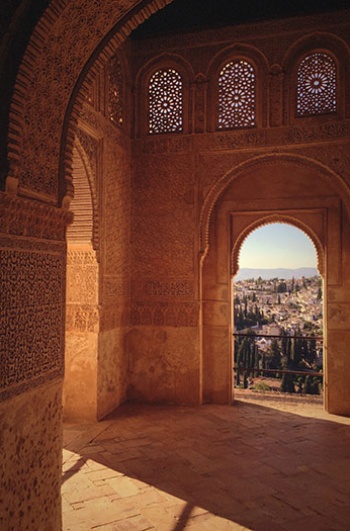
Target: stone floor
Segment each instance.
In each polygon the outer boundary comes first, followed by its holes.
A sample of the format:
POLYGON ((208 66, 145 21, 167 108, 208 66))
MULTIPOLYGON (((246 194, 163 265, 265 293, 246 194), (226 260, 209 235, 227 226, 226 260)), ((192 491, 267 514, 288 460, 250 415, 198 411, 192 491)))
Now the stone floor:
POLYGON ((180 531, 186 529, 204 531, 247 529, 257 531, 325 531, 350 529, 350 419, 327 415, 319 402, 239 397, 233 406, 204 406, 196 408, 132 405, 123 406, 107 419, 94 425, 66 424, 64 436, 62 500, 64 531, 92 530, 117 531, 180 531))

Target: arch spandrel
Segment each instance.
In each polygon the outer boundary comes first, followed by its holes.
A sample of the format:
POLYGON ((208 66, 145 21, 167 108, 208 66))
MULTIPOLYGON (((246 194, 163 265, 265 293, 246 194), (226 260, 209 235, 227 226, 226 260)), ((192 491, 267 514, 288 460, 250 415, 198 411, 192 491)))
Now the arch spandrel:
POLYGON ((344 179, 329 168, 315 160, 303 156, 276 152, 271 154, 258 156, 248 160, 240 164, 222 176, 210 189, 204 201, 200 218, 200 253, 202 257, 206 256, 210 244, 209 233, 210 224, 212 213, 218 202, 230 188, 239 178, 243 178, 249 173, 253 172, 258 175, 260 170, 269 166, 274 170, 276 176, 278 168, 286 177, 286 191, 288 188, 288 176, 293 175, 293 168, 301 169, 308 172, 316 179, 320 179, 329 190, 331 195, 338 197, 343 203, 348 216, 350 217, 350 191, 348 186, 344 179))

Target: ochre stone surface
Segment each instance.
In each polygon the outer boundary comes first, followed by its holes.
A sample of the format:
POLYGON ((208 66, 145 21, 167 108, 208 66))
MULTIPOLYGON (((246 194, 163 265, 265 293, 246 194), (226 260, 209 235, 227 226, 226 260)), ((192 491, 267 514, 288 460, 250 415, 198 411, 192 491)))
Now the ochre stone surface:
POLYGON ((198 404, 200 400, 200 374, 198 340, 198 329, 194 327, 179 328, 166 326, 159 327, 149 326, 131 328, 127 336, 127 348, 129 360, 129 384, 128 397, 133 400, 157 403, 198 404))
POLYGON ((62 380, 54 380, 4 402, 0 406, 0 486, 1 490, 0 503, 0 528, 5 531, 16 530, 26 530, 59 531, 61 527, 61 503, 60 496, 62 449, 62 427, 61 404, 62 380))
POLYGON ((128 362, 127 351, 125 343, 125 329, 122 327, 116 327, 111 330, 100 332, 98 344, 97 375, 97 407, 96 418, 101 419, 125 401, 127 395, 128 375, 128 362))

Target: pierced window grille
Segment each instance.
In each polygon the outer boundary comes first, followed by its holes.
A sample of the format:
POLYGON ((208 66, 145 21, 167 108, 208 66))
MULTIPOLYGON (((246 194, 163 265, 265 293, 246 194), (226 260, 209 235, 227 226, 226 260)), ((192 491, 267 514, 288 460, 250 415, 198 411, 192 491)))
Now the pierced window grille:
POLYGON ((336 112, 336 93, 337 89, 336 84, 336 65, 334 59, 328 55, 324 53, 317 52, 307 56, 300 63, 297 76, 297 115, 302 116, 322 114, 336 112))
POLYGON ((123 87, 122 70, 119 58, 115 57, 111 59, 109 66, 109 81, 108 88, 109 86, 108 103, 108 114, 111 121, 118 126, 122 127, 123 121, 123 87))
POLYGON ((218 83, 218 129, 226 129, 250 127, 255 126, 255 102, 256 80, 255 72, 253 66, 245 60, 227 63, 219 74, 218 83))
POLYGON ((149 104, 149 132, 153 134, 179 132, 183 131, 183 84, 181 76, 176 70, 170 68, 160 70, 154 73, 150 80, 148 92, 149 104))

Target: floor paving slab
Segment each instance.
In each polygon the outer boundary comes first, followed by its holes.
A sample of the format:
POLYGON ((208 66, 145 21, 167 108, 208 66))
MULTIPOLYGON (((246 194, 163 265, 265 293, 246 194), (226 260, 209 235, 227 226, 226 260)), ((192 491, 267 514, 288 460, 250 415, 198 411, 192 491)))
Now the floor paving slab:
POLYGON ((221 530, 278 531, 345 531, 350 528, 350 419, 327 414, 320 401, 301 401, 240 396, 233 406, 174 407, 126 404, 100 423, 66 424, 64 432, 62 491, 63 531, 88 531, 94 529, 104 531, 182 531, 188 529, 192 531, 221 530))

